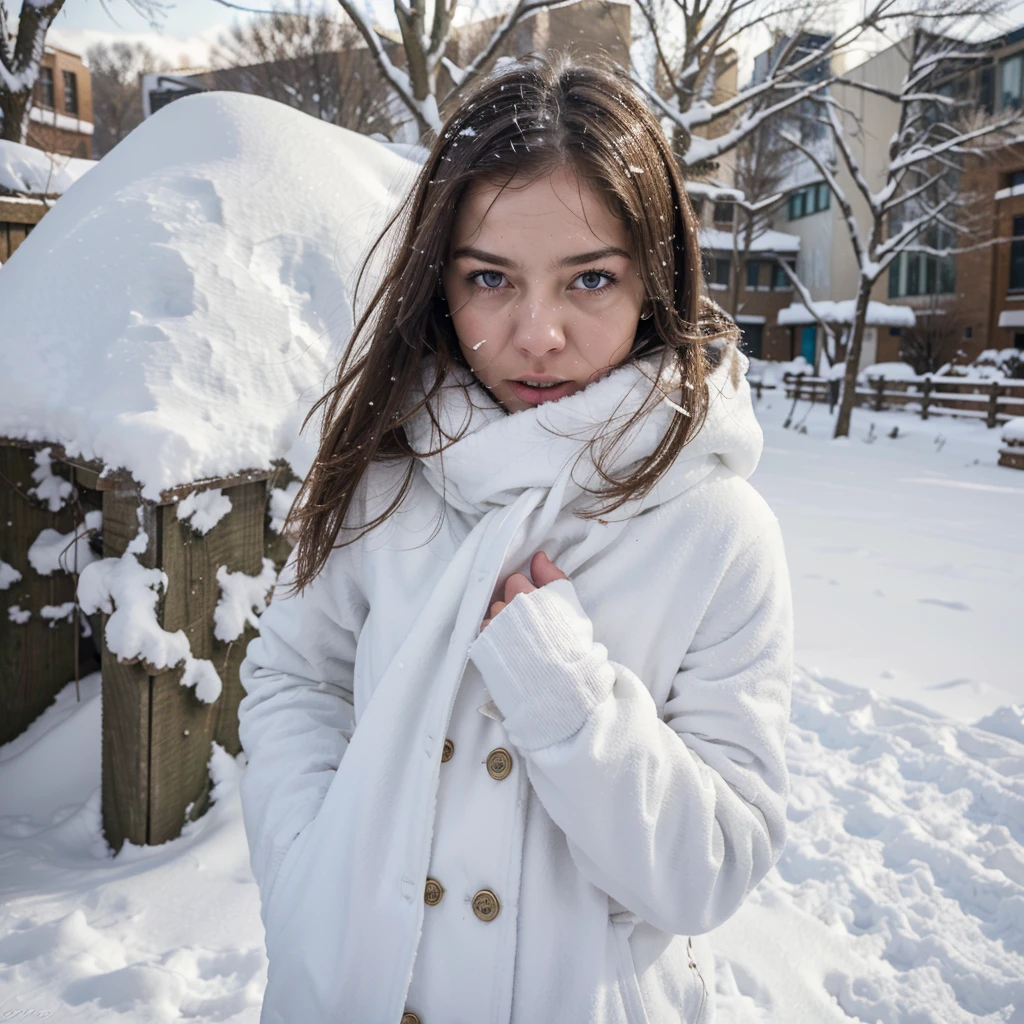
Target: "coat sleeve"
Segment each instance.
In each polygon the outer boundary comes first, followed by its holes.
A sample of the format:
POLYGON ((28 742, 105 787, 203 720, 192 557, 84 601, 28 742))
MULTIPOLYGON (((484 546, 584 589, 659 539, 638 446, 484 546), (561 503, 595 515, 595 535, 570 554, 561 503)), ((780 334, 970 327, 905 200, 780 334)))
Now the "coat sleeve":
POLYGON ((792 598, 782 539, 776 519, 729 561, 674 681, 662 716, 645 684, 630 669, 609 660, 569 580, 559 580, 513 599, 480 634, 469 651, 501 713, 509 737, 523 755, 530 781, 549 815, 565 834, 576 866, 590 881, 648 923, 674 934, 701 934, 724 923, 780 857, 787 837, 786 814, 789 786, 784 747, 789 722, 792 668, 792 598))
POLYGON ((353 678, 357 637, 367 610, 349 571, 351 551, 346 547, 334 550, 318 576, 300 595, 277 598, 294 569, 294 552, 283 570, 274 597, 260 619, 260 634, 250 642, 239 671, 245 694, 238 707, 239 737, 248 762, 240 782, 240 798, 252 869, 259 888, 264 918, 281 863, 299 833, 316 817, 347 747, 353 727, 353 678))

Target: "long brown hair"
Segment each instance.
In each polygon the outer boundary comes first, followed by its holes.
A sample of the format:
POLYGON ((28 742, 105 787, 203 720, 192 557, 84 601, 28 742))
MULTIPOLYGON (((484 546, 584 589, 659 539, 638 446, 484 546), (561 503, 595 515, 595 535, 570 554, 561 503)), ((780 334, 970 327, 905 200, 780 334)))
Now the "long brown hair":
MULTIPOLYGON (((685 384, 689 415, 677 415, 654 452, 618 479, 604 471, 600 452, 593 459, 604 486, 593 491, 605 504, 576 514, 594 519, 649 491, 703 424, 707 409, 705 343, 711 338, 735 339, 735 327, 715 305, 704 299, 696 220, 671 149, 657 120, 638 97, 625 71, 609 61, 585 61, 557 51, 506 62, 471 86, 450 113, 410 191, 370 249, 371 259, 396 222, 401 228, 372 301, 359 318, 331 389, 311 409, 302 426, 324 405, 318 457, 302 485, 288 517, 288 528, 298 535, 293 589, 303 590, 322 569, 333 548, 354 542, 395 513, 408 492, 417 458, 435 454, 460 438, 441 433, 431 402, 453 363, 466 366, 440 285, 457 207, 467 187, 477 182, 505 186, 514 178, 539 176, 567 164, 602 196, 626 224, 652 316, 640 321, 629 360, 660 352, 662 370, 674 364, 685 384), (405 476, 387 509, 363 524, 345 521, 358 486, 371 461, 408 460, 405 476), (424 406, 444 442, 431 452, 413 452, 403 425, 424 406), (436 356, 434 381, 423 391, 423 360, 429 354, 436 356)), ((602 441, 605 456, 663 396, 655 385, 639 410, 613 436, 602 441)))

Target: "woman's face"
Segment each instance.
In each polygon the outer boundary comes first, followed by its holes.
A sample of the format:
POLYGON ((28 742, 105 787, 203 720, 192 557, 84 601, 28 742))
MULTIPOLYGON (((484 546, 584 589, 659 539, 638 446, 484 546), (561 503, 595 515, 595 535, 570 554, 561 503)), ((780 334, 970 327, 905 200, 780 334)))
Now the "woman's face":
POLYGON ((467 192, 457 211, 443 277, 444 292, 462 352, 478 378, 511 413, 573 394, 624 360, 632 347, 645 295, 625 223, 611 212, 595 191, 564 166, 525 185, 515 179, 504 189, 481 184, 467 192))

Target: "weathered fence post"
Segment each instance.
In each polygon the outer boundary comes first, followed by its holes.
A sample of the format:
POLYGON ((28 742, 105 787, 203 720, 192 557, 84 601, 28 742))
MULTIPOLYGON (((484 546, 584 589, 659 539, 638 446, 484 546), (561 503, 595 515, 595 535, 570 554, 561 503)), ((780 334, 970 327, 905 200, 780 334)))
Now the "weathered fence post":
POLYGON ((884 377, 869 379, 869 385, 876 389, 876 394, 874 400, 874 410, 880 412, 883 407, 883 400, 885 381, 884 377))
POLYGON ((996 380, 992 380, 989 384, 989 399, 987 409, 986 424, 989 429, 997 427, 998 398, 1002 390, 999 384, 996 380))
POLYGON ((185 667, 161 669, 140 661, 122 662, 103 642, 102 815, 106 841, 115 851, 129 838, 133 843, 155 845, 178 836, 184 823, 202 815, 209 806, 210 781, 207 766, 213 740, 233 755, 238 754, 237 707, 243 693, 237 672, 253 630, 247 625, 242 635, 227 643, 216 638, 214 612, 220 596, 219 567, 253 576, 260 574, 265 547, 266 477, 222 488, 232 510, 203 535, 178 518, 176 500, 194 489, 188 486, 156 503, 142 500, 133 482, 104 492, 104 554, 119 558, 140 529, 137 509, 143 509, 141 525, 149 537, 145 553, 136 556, 143 566, 164 570, 169 582, 156 611, 160 626, 168 632, 184 631, 193 657, 212 661, 222 683, 221 695, 211 704, 199 699, 193 689, 179 684, 185 667))
POLYGON ((932 389, 932 379, 930 375, 926 375, 921 386, 922 391, 921 412, 921 416, 922 420, 928 420, 928 409, 930 401, 932 389))

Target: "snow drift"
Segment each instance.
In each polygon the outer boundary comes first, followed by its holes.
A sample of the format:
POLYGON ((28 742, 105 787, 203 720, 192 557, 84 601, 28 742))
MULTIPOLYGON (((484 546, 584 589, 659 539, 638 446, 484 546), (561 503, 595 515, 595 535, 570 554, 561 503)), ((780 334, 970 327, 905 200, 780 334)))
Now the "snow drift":
POLYGON ((63 196, 0 272, 0 306, 4 311, 0 356, 7 370, 0 380, 0 435, 61 443, 70 454, 127 469, 143 486, 143 497, 157 499, 162 488, 269 466, 274 459, 287 458, 300 476, 308 470, 316 437, 297 437, 302 417, 329 381, 354 324, 352 286, 370 244, 394 202, 410 185, 419 165, 387 146, 259 97, 211 92, 181 99, 146 121, 63 196))
POLYGON ((37 195, 51 195, 64 193, 80 178, 96 165, 96 161, 48 153, 27 145, 0 139, 0 190, 37 195))

